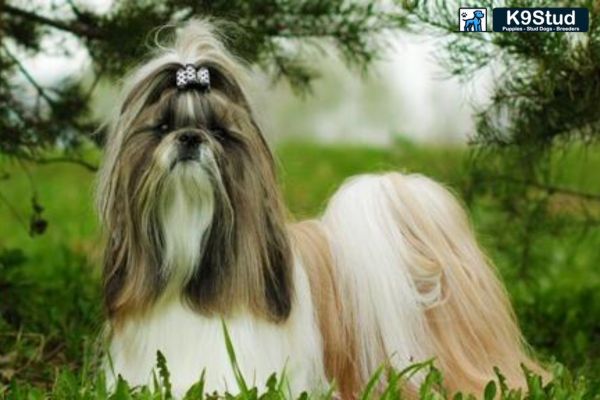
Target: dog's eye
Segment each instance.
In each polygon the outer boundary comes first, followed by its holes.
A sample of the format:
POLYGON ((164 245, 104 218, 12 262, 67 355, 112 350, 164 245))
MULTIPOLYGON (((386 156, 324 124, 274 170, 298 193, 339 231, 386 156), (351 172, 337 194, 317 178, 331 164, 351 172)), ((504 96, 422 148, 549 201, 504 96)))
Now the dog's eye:
POLYGON ((227 132, 224 128, 218 127, 214 127, 210 129, 211 133, 217 140, 222 141, 226 139, 227 139, 227 132))
POLYGON ((172 130, 170 124, 166 122, 161 122, 155 127, 155 131, 160 135, 163 136, 167 134, 172 130))

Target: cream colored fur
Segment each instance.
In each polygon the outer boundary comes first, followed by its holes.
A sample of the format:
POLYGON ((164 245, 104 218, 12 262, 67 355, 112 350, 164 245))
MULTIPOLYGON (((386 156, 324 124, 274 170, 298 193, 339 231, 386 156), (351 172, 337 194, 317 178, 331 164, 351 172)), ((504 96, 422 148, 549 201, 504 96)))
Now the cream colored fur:
MULTIPOLYGON (((525 385, 520 364, 544 373, 529 356, 507 296, 492 265, 479 248, 465 212, 451 193, 441 185, 421 175, 403 175, 398 172, 382 175, 366 175, 352 178, 339 189, 328 204, 322 222, 330 237, 336 274, 342 300, 342 315, 353 323, 358 339, 358 367, 363 381, 372 374, 377 366, 388 362, 396 368, 403 368, 411 363, 434 357, 436 365, 442 369, 449 390, 481 394, 486 383, 495 378, 494 366, 498 367, 513 386, 525 385)), ((412 380, 417 385, 421 377, 417 376, 412 380)))

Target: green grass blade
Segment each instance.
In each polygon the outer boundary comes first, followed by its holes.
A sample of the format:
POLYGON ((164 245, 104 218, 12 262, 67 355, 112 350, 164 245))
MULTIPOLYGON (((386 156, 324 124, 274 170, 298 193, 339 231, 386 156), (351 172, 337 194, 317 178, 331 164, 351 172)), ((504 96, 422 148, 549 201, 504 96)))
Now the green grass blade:
POLYGON ((183 400, 204 400, 205 375, 206 371, 204 368, 199 379, 186 393, 183 400))
POLYGON ((360 397, 360 400, 367 400, 371 399, 376 386, 378 384, 384 369, 384 367, 380 366, 371 377, 367 383, 360 397))
POLYGON ((239 367, 236 356, 233 344, 224 320, 222 320, 222 325, 225 341, 227 351, 233 371, 235 377, 239 388, 242 394, 248 394, 248 388, 247 384, 239 367))

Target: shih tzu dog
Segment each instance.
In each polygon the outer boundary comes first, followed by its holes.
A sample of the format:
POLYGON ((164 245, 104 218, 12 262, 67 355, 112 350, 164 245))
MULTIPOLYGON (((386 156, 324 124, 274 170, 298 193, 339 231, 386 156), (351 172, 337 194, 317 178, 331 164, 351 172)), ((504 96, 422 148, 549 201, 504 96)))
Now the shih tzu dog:
MULTIPOLYGON (((527 352, 505 292, 494 271, 477 244, 462 207, 446 188, 423 176, 394 173, 353 177, 334 194, 320 219, 298 223, 288 223, 276 177, 274 161, 244 90, 245 68, 223 46, 209 21, 188 22, 178 33, 172 47, 160 49, 153 58, 135 71, 126 83, 117 118, 113 121, 99 178, 98 205, 108 237, 104 267, 104 297, 109 320, 108 374, 113 380, 119 375, 134 385, 152 383, 157 350, 165 354, 174 391, 181 396, 205 372, 205 391, 235 391, 238 387, 225 344, 223 321, 234 345, 240 369, 248 382, 261 386, 273 372, 283 373, 293 395, 334 385, 341 398, 354 398, 381 364, 401 369, 415 362, 434 358, 449 391, 480 393, 498 366, 511 385, 522 385, 521 364, 537 369, 527 352)), ((415 388, 423 377, 417 374, 406 385, 415 388)))

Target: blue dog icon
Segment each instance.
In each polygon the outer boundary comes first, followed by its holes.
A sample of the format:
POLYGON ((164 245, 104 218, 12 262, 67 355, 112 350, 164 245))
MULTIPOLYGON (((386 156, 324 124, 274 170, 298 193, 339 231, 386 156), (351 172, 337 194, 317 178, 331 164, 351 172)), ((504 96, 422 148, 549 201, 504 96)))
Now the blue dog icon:
MULTIPOLYGON (((473 18, 469 19, 464 19, 465 24, 464 29, 466 31, 470 31, 481 32, 482 30, 481 19, 486 15, 480 10, 475 10, 473 13, 473 18)), ((463 18, 465 18, 468 14, 464 13, 462 14, 463 18)))

